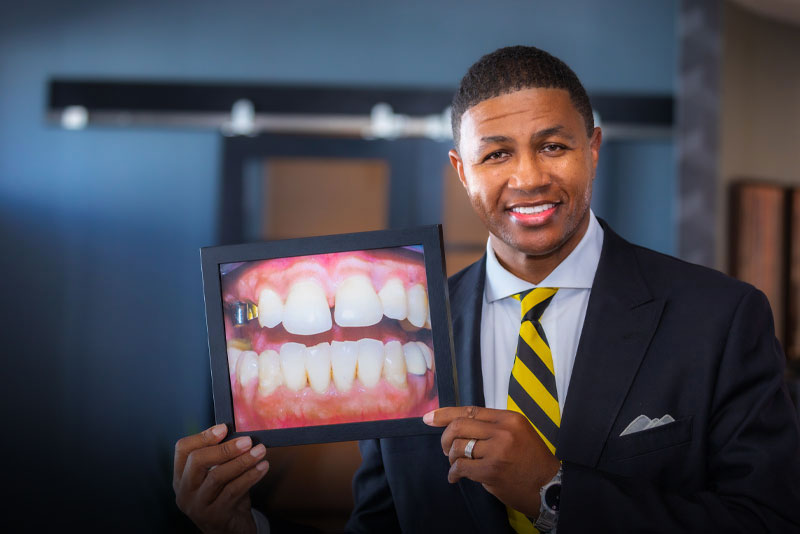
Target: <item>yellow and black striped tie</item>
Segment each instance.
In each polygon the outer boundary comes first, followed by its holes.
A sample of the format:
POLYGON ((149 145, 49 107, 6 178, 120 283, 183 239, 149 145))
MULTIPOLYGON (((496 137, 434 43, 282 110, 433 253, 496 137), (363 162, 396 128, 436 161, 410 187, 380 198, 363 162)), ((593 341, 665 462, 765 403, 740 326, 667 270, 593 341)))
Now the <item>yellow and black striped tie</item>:
MULTIPOLYGON (((540 322, 540 318, 556 293, 558 288, 535 288, 512 296, 521 302, 521 324, 516 355, 509 383, 507 409, 520 413, 527 418, 553 455, 557 446, 559 429, 561 421, 552 355, 545 333, 540 322)), ((520 534, 537 533, 532 523, 525 515, 511 508, 507 509, 512 528, 520 534)))

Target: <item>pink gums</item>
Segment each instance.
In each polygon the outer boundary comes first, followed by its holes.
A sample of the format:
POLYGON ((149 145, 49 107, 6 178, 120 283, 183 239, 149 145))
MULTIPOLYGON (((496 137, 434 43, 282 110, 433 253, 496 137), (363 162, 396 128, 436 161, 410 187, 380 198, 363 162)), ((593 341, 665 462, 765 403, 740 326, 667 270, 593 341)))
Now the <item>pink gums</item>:
POLYGON ((429 396, 428 392, 435 392, 434 375, 429 371, 423 376, 407 375, 407 388, 396 388, 382 379, 375 387, 367 388, 355 380, 349 392, 339 392, 332 385, 325 393, 318 393, 308 387, 296 392, 282 385, 269 395, 262 396, 257 393, 258 380, 254 379, 243 387, 231 374, 236 431, 247 431, 285 428, 415 417, 420 417, 429 411, 438 407, 438 395, 429 396))
POLYGON ((226 303, 245 299, 257 304, 261 289, 269 287, 285 300, 293 282, 300 279, 315 279, 324 287, 329 306, 333 308, 336 289, 343 280, 352 275, 361 274, 369 277, 376 291, 383 287, 389 278, 399 278, 406 288, 418 283, 426 286, 425 269, 421 254, 416 254, 414 259, 410 260, 397 249, 379 250, 322 254, 314 256, 279 258, 260 261, 242 273, 232 287, 224 284, 223 299, 226 303))

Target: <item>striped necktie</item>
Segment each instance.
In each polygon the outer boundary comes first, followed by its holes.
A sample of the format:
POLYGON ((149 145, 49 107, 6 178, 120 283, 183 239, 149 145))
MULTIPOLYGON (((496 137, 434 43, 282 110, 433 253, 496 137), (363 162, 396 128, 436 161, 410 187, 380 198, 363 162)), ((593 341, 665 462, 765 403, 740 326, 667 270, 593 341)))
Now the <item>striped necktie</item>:
MULTIPOLYGON (((547 338, 540 322, 540 318, 556 293, 558 288, 535 288, 512 296, 521 302, 521 323, 516 354, 509 383, 507 409, 520 413, 527 418, 551 452, 555 453, 561 419, 552 356, 547 338)), ((537 533, 532 523, 525 515, 511 508, 507 508, 511 525, 518 534, 537 533)))

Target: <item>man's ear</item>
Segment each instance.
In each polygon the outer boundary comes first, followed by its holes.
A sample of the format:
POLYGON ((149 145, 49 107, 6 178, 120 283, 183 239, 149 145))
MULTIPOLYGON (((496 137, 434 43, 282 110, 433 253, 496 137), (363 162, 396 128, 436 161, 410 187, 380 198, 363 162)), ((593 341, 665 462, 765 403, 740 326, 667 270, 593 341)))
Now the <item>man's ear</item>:
POLYGON ((455 149, 451 149, 448 154, 452 167, 455 169, 458 175, 459 179, 464 187, 467 188, 466 179, 464 173, 463 162, 460 157, 458 153, 455 149))
POLYGON ((595 127, 592 136, 590 140, 590 147, 592 155, 592 165, 595 172, 598 163, 599 157, 599 153, 602 142, 602 131, 600 127, 595 127))

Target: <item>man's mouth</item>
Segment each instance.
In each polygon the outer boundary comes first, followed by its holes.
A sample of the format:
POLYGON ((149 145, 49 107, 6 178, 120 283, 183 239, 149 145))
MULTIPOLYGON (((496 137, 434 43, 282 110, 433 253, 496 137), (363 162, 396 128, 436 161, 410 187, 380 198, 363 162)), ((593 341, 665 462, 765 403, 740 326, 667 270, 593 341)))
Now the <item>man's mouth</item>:
POLYGON ((508 211, 513 219, 525 225, 537 225, 547 223, 557 210, 560 203, 556 202, 546 202, 533 205, 519 205, 511 207, 508 211))
POLYGON ((250 262, 222 276, 229 367, 237 431, 242 431, 413 417, 417 417, 438 406, 426 279, 422 255, 402 249, 382 249, 250 262))

